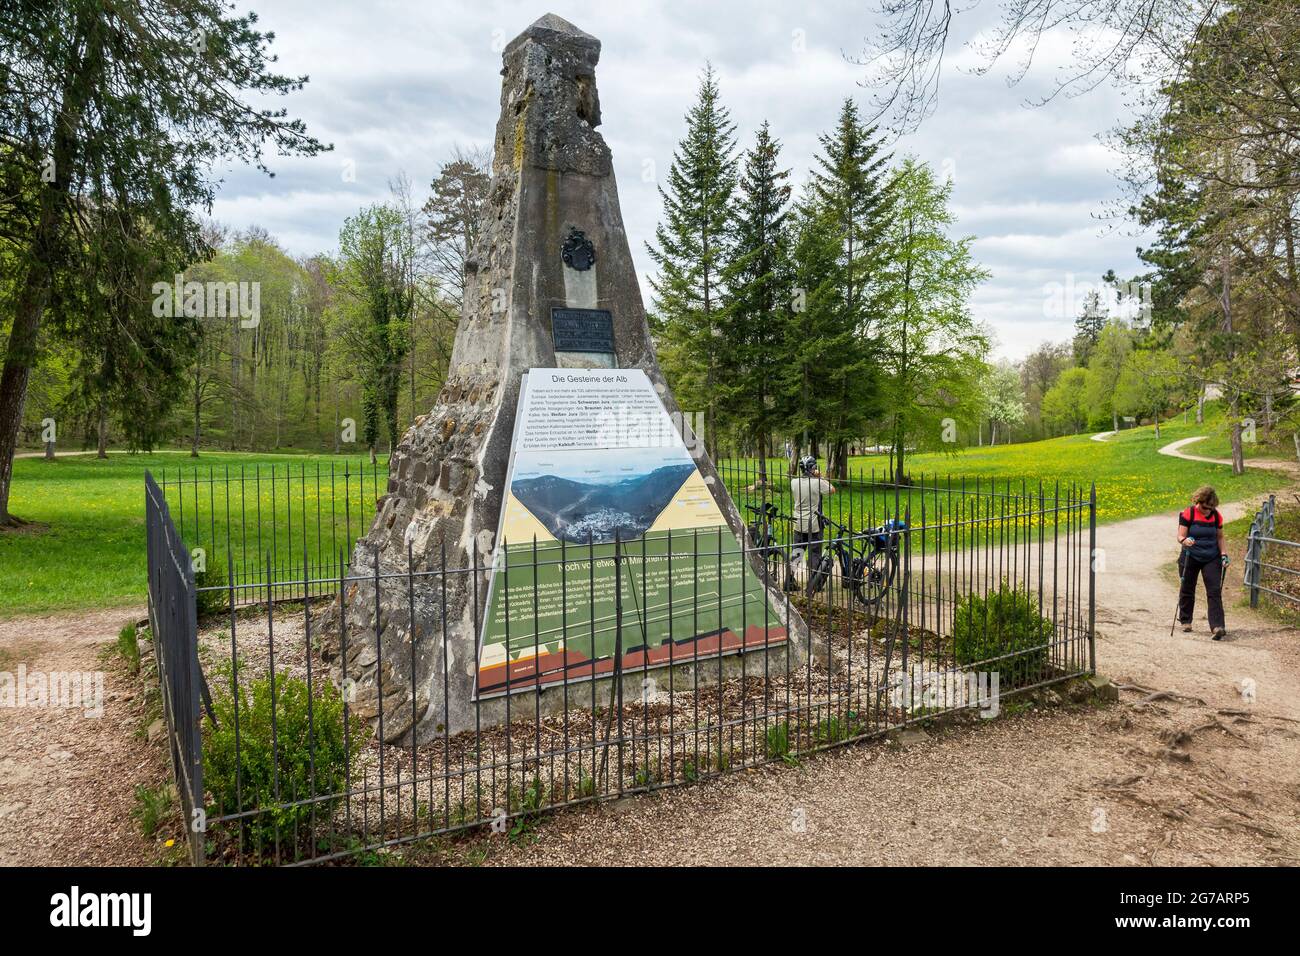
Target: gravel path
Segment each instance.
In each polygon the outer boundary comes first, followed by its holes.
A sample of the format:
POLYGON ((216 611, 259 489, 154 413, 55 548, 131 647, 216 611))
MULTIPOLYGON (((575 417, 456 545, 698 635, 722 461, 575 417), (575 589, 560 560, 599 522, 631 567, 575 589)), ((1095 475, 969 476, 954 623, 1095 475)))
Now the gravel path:
POLYGON ((154 785, 167 775, 165 752, 137 735, 143 707, 138 682, 104 654, 123 625, 145 616, 144 608, 125 608, 77 614, 0 620, 0 671, 17 678, 21 666, 29 680, 37 674, 103 674, 102 716, 87 715, 87 707, 0 706, 0 865, 70 865, 147 864, 158 860, 158 850, 142 836, 130 818, 136 784, 154 785))

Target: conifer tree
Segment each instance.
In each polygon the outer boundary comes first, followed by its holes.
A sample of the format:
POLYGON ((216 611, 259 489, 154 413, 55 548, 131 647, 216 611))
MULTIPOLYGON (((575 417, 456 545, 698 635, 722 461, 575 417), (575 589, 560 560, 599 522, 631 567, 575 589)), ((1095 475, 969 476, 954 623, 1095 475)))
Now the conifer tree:
POLYGON ((727 304, 722 324, 722 341, 728 360, 719 376, 719 406, 725 420, 736 424, 747 445, 758 448, 758 480, 766 484, 772 432, 779 422, 776 389, 784 361, 782 353, 783 325, 789 314, 789 250, 788 223, 791 188, 788 183, 789 171, 779 167, 780 143, 772 137, 766 120, 757 132, 754 146, 745 154, 736 208, 734 257, 726 274, 727 304))
MULTIPOLYGON (((839 245, 836 285, 840 294, 839 328, 854 330, 866 347, 866 368, 858 379, 837 375, 838 394, 830 397, 832 414, 824 424, 829 474, 842 477, 847 473, 847 443, 864 435, 868 423, 878 415, 876 376, 870 369, 870 345, 883 310, 880 284, 874 280, 885 252, 883 236, 893 204, 887 158, 875 128, 863 125, 856 105, 850 97, 844 103, 834 132, 821 136, 822 151, 812 178, 813 196, 835 231, 839 245)), ((864 358, 856 348, 842 360, 848 365, 858 365, 864 358)))
POLYGON ((730 202, 736 186, 735 126, 721 100, 716 74, 710 65, 705 67, 695 103, 686 115, 687 131, 675 152, 667 178, 667 188, 660 188, 665 214, 647 251, 661 272, 650 281, 654 293, 652 323, 662 364, 683 409, 704 411, 705 446, 711 456, 717 458, 717 398, 722 355, 721 315, 725 307, 723 277, 733 256, 734 232, 730 202))
POLYGON ((782 349, 779 407, 786 427, 802 448, 816 456, 824 440, 831 449, 839 442, 864 434, 877 401, 877 379, 868 343, 844 306, 842 283, 842 253, 840 225, 832 210, 817 200, 815 192, 799 202, 792 227, 791 290, 782 349))

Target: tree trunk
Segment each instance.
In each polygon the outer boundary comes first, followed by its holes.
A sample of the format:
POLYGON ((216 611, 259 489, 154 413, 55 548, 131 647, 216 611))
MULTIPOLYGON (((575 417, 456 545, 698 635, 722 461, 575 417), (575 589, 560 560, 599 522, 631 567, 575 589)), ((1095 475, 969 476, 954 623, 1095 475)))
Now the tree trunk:
POLYGON ((194 412, 192 442, 190 457, 196 458, 199 457, 198 447, 199 447, 201 424, 201 389, 196 385, 194 396, 194 412))
MULTIPOLYGON (((11 485, 13 460, 23 416, 28 380, 35 357, 41 319, 49 291, 47 276, 40 264, 33 264, 26 272, 17 302, 3 368, 0 372, 0 527, 21 523, 9 513, 8 506, 11 485)), ((50 207, 48 222, 44 207, 38 232, 47 231, 51 237, 54 229, 54 210, 51 202, 42 205, 50 207)), ((40 239, 33 243, 39 248, 40 239)))
POLYGON ((1234 397, 1230 407, 1230 413, 1233 417, 1231 429, 1231 440, 1232 470, 1234 475, 1244 475, 1244 455, 1242 443, 1242 433, 1241 424, 1237 417, 1237 402, 1234 397))
POLYGON ((1198 395, 1196 407, 1196 424, 1200 425, 1204 423, 1205 386, 1202 384, 1198 395))
POLYGON ((102 403, 98 410, 97 433, 97 458, 107 460, 107 433, 106 408, 102 403))
MULTIPOLYGON (((68 189, 68 171, 73 168, 74 151, 85 104, 92 92, 85 76, 91 72, 85 59, 69 68, 64 76, 50 157, 55 174, 54 181, 40 185, 40 211, 25 258, 27 268, 18 287, 9 342, 0 379, 0 527, 21 523, 8 512, 13 463, 31 369, 35 361, 40 327, 50 290, 49 268, 56 262, 62 203, 68 189)), ((78 14, 72 32, 72 49, 85 48, 87 58, 100 59, 97 38, 86 39, 101 24, 96 14, 78 14)))

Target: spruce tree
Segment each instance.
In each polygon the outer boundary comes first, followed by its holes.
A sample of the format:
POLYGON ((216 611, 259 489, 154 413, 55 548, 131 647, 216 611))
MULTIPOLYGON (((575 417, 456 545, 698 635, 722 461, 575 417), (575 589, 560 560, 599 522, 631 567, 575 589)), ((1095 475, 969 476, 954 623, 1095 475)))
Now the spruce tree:
POLYGON ((737 181, 735 150, 735 126, 721 101, 716 75, 711 66, 705 66, 695 103, 686 115, 687 131, 675 152, 667 178, 667 188, 660 188, 665 217, 656 229, 655 242, 646 248, 661 272, 650 281, 654 293, 652 326, 660 352, 661 362, 683 409, 704 410, 705 448, 714 459, 717 451, 717 398, 722 357, 721 340, 722 313, 725 306, 723 279, 733 255, 734 233, 730 204, 737 181))
MULTIPOLYGON (((838 394, 830 397, 830 415, 823 425, 823 434, 828 443, 829 473, 841 477, 847 474, 847 449, 849 441, 864 436, 869 423, 879 415, 878 390, 869 357, 876 328, 883 312, 882 291, 874 280, 886 251, 883 236, 893 203, 888 162, 875 128, 863 125, 855 103, 846 98, 834 131, 819 138, 823 149, 812 177, 813 195, 821 210, 818 217, 826 217, 835 230, 840 247, 836 282, 840 297, 839 328, 855 330, 869 358, 859 381, 842 376, 837 379, 838 394)), ((857 365, 863 358, 855 351, 843 359, 848 365, 857 365)))
POLYGON ((814 191, 799 203, 792 223, 791 290, 784 332, 778 409, 789 432, 799 439, 800 447, 816 455, 824 440, 833 448, 837 441, 864 433, 876 404, 876 376, 869 346, 843 305, 841 230, 834 213, 818 200, 814 191))
POLYGON ((779 167, 780 143, 772 137, 766 120, 757 132, 754 146, 745 154, 736 209, 734 257, 726 274, 727 304, 722 324, 722 341, 728 361, 719 382, 719 406, 726 420, 736 423, 746 443, 759 449, 758 480, 766 484, 772 433, 779 421, 776 388, 784 362, 782 351, 783 325, 789 313, 789 251, 788 224, 790 195, 789 170, 779 167))

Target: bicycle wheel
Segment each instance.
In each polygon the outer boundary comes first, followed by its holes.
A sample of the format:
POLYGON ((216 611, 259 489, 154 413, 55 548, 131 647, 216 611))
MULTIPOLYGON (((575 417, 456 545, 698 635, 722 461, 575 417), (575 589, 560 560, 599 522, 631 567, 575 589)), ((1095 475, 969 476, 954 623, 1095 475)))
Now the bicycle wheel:
POLYGON ((806 590, 806 596, 811 599, 821 592, 829 580, 833 566, 833 557, 829 554, 823 554, 816 568, 810 570, 806 590))
POLYGON ((869 607, 877 607, 881 604, 892 580, 893 574, 888 568, 884 553, 877 551, 871 553, 862 560, 862 573, 858 588, 860 600, 869 607))
POLYGON ((771 546, 766 548, 763 555, 765 574, 765 585, 771 588, 781 588, 785 586, 787 577, 786 564, 783 551, 779 547, 771 546))

